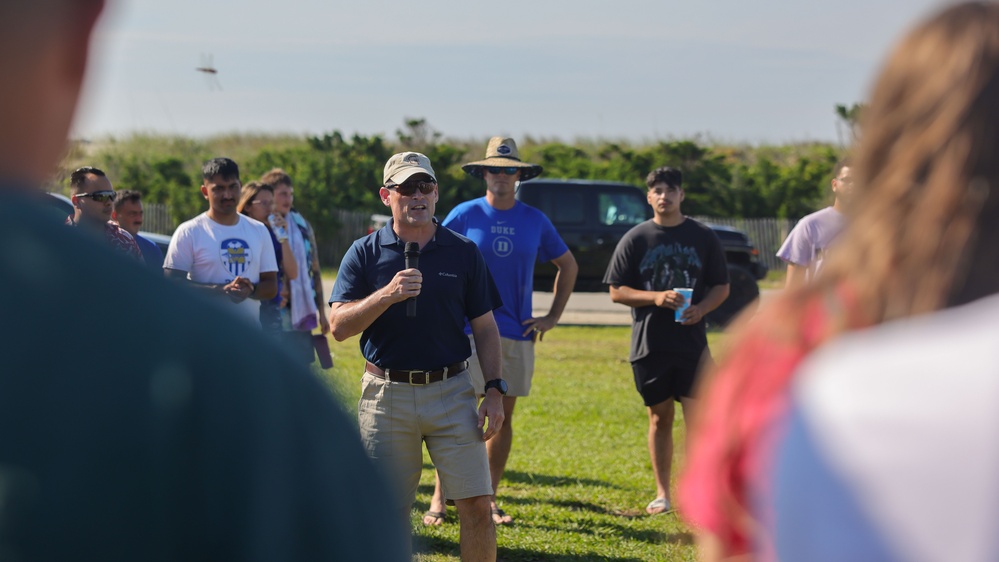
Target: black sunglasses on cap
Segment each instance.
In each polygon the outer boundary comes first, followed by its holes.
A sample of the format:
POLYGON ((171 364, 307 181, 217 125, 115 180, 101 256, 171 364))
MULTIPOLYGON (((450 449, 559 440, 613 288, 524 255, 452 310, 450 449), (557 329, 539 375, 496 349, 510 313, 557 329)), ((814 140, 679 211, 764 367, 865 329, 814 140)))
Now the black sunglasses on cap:
POLYGON ((99 191, 91 193, 81 193, 75 195, 78 197, 88 197, 97 202, 101 202, 114 201, 117 195, 115 191, 106 190, 104 191, 99 191))
POLYGON ((484 169, 493 174, 499 174, 514 175, 518 172, 519 168, 517 167, 500 167, 488 166, 484 169))
POLYGON ((394 190, 398 192, 402 196, 410 197, 415 194, 416 190, 419 189, 421 193, 427 195, 433 192, 437 185, 436 181, 407 181, 402 184, 396 185, 390 185, 386 186, 387 189, 394 190))

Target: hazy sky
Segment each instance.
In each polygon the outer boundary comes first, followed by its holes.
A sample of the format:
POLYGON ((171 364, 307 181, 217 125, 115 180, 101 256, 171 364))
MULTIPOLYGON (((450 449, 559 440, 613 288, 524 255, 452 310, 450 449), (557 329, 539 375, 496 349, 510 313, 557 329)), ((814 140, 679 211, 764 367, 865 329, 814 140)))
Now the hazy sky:
POLYGON ((406 117, 421 117, 449 137, 485 137, 495 134, 560 138, 593 137, 643 140, 700 135, 718 141, 773 142, 837 139, 834 104, 861 101, 889 47, 911 23, 943 4, 938 0, 511 0, 492 2, 433 0, 406 2, 394 0, 245 0, 238 3, 209 0, 112 0, 97 35, 88 89, 75 132, 81 136, 144 131, 200 136, 233 131, 393 134, 406 117), (195 69, 210 55, 222 90, 195 69))

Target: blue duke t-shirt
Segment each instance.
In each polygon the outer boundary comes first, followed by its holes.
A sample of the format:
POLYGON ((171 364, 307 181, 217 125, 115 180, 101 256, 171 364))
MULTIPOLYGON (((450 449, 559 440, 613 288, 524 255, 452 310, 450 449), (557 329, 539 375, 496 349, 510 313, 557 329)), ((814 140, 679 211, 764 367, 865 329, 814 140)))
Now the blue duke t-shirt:
POLYGON ((522 323, 532 317, 532 297, 535 262, 547 262, 564 254, 568 249, 549 219, 541 211, 519 201, 510 210, 496 210, 482 197, 458 205, 447 215, 442 224, 474 241, 482 254, 500 292, 503 306, 494 313, 501 336, 508 339, 531 340, 521 335, 525 329, 522 323))

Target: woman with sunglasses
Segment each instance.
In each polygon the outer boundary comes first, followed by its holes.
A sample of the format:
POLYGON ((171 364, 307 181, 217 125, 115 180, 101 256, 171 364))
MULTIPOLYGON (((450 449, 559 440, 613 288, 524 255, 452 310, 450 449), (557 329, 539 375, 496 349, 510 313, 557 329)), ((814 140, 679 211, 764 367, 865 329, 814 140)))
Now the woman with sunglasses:
POLYGON ((88 228, 95 232, 101 231, 105 239, 114 250, 143 262, 140 248, 132 236, 112 220, 113 203, 117 195, 110 181, 102 170, 88 166, 77 169, 71 174, 70 183, 72 194, 71 200, 75 208, 75 214, 66 218, 66 224, 88 228))
POLYGON ((287 284, 284 280, 292 280, 296 278, 298 270, 294 255, 288 244, 287 226, 283 217, 272 213, 274 202, 273 186, 258 182, 249 182, 242 187, 240 200, 237 205, 237 212, 268 225, 278 267, 278 294, 270 301, 260 301, 260 320, 263 330, 269 332, 281 332, 281 321, 279 309, 287 304, 287 284), (274 230, 284 234, 279 237, 274 230))

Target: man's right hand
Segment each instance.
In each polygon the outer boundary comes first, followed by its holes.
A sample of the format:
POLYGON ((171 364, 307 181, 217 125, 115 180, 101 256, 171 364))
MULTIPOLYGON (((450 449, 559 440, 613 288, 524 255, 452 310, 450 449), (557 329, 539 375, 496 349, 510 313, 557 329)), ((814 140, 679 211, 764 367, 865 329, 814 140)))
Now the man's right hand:
POLYGON ((682 306, 685 301, 683 295, 675 291, 667 290, 657 294, 655 302, 658 307, 675 310, 682 306))
POLYGON ((401 302, 420 294, 422 286, 422 273, 417 269, 406 269, 397 273, 385 288, 387 293, 393 302, 401 302))

